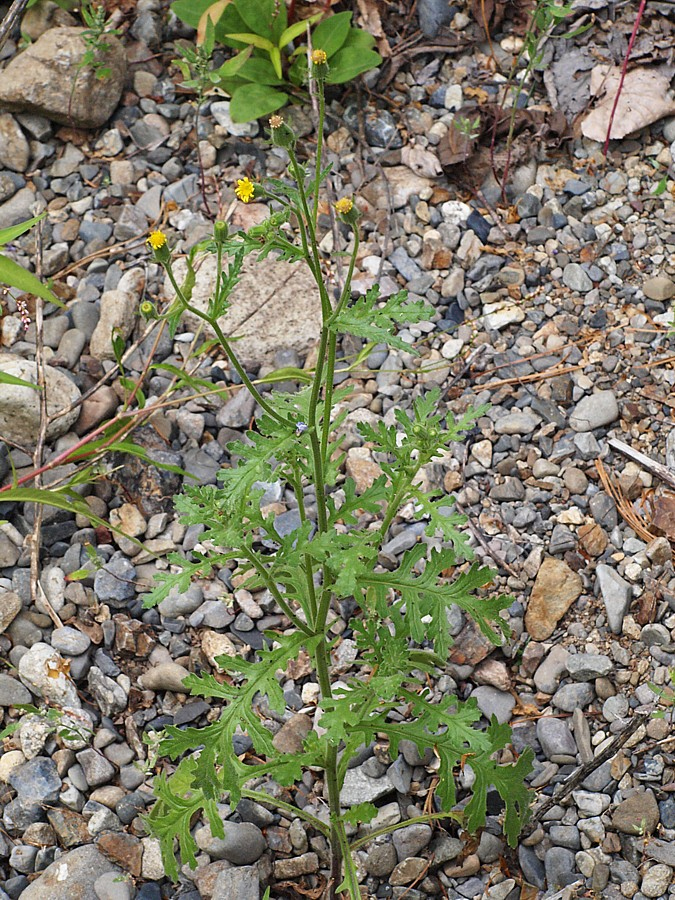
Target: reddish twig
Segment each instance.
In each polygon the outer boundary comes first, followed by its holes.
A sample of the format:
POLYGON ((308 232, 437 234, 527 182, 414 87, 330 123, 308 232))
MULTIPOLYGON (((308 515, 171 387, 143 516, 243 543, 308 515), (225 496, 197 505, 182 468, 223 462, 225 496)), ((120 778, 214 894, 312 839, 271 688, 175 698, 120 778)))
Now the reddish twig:
POLYGON ((623 87, 629 61, 637 34, 639 29, 646 5, 647 0, 640 0, 640 5, 637 12, 634 26, 630 37, 626 54, 623 62, 619 84, 612 108, 603 149, 603 155, 607 155, 612 127, 619 100, 623 87))

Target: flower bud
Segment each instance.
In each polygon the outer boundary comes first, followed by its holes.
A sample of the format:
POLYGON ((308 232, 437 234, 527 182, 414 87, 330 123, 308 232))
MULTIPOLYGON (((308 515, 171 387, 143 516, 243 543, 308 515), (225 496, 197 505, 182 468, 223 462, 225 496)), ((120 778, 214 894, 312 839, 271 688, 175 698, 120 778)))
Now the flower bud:
POLYGON ((140 305, 139 310, 144 319, 149 320, 158 318, 157 310, 152 302, 148 300, 144 300, 140 305))
POLYGON ((294 147, 296 141, 296 137, 292 129, 285 122, 282 116, 278 115, 272 115, 269 120, 271 141, 273 145, 288 149, 294 147))
POLYGON ((311 60, 311 75, 318 81, 323 82, 328 72, 327 54, 325 50, 317 48, 317 49, 312 50, 310 58, 311 60))
POLYGON ((223 244, 227 239, 229 234, 228 225, 223 221, 219 220, 214 223, 214 239, 216 243, 223 244))

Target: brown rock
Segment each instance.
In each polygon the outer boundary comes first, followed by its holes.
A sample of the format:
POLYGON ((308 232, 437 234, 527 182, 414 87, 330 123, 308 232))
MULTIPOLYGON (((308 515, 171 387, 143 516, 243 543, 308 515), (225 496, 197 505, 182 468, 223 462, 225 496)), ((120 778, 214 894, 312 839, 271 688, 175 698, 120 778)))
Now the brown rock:
POLYGON ((539 642, 551 636, 558 622, 582 592, 583 584, 581 576, 573 571, 565 562, 554 558, 546 558, 541 566, 533 587, 525 617, 525 624, 530 637, 539 642))
POLYGON ((642 836, 646 834, 651 834, 655 831, 660 819, 658 804, 651 790, 647 789, 643 792, 636 793, 620 803, 612 814, 612 824, 616 830, 625 834, 636 836, 642 836))
MULTIPOLYGON (((270 255, 262 267, 255 264, 250 256, 245 260, 240 278, 230 297, 231 308, 218 322, 226 336, 242 336, 237 342, 237 353, 244 363, 255 363, 256 368, 263 362, 273 363, 274 353, 281 348, 293 348, 304 357, 318 341, 321 324, 321 310, 319 294, 313 276, 304 262, 290 264, 282 261, 275 261, 270 255), (279 327, 271 327, 271 323, 276 323, 279 327)), ((192 306, 205 311, 212 294, 216 276, 216 256, 206 256, 199 260, 191 302, 192 306)), ((213 331, 193 314, 185 313, 182 321, 187 328, 202 327, 206 336, 215 337, 213 331)), ((183 260, 174 263, 174 271, 179 285, 183 280, 187 271, 183 260)), ((166 296, 173 298, 174 294, 168 278, 164 288, 166 296)))
POLYGON ((68 849, 91 841, 91 836, 89 832, 85 818, 77 812, 64 808, 56 808, 47 810, 47 817, 61 847, 68 849))
POLYGON ((511 687, 511 677, 507 666, 501 661, 493 659, 487 659, 477 667, 474 673, 474 678, 478 684, 487 685, 494 687, 502 691, 509 691, 511 687))
POLYGON ((475 665, 485 659, 494 648, 494 646, 471 619, 468 619, 463 629, 454 639, 454 643, 449 656, 449 661, 457 665, 475 665))
POLYGON ((422 874, 429 864, 429 860, 419 857, 409 857, 409 858, 397 864, 389 877, 389 883, 393 886, 397 886, 409 884, 419 879, 422 874))
POLYGON ((134 876, 140 876, 142 866, 143 846, 139 838, 123 832, 108 832, 101 835, 97 844, 99 850, 104 854, 107 859, 120 866, 134 876))
POLYGON ((106 419, 113 416, 119 403, 119 399, 113 389, 108 386, 101 386, 82 402, 79 418, 73 430, 79 435, 83 435, 106 419))
POLYGON ((299 713, 294 715, 285 723, 277 734, 273 737, 273 745, 279 752, 293 754, 301 752, 304 740, 312 729, 312 720, 305 714, 299 713))
POLYGON ((292 879, 304 874, 310 874, 318 871, 319 867, 319 860, 316 852, 309 852, 294 858, 283 860, 277 860, 274 864, 274 874, 277 879, 292 879))
POLYGON ((11 591, 0 590, 0 633, 4 632, 21 610, 22 606, 21 600, 17 594, 11 591))
POLYGON ((106 36, 105 43, 108 48, 100 56, 100 62, 110 70, 107 78, 99 78, 91 65, 79 66, 88 48, 82 36, 85 29, 73 27, 58 27, 46 31, 39 39, 13 58, 0 74, 0 104, 5 110, 34 113, 65 125, 80 128, 97 128, 104 124, 114 111, 121 97, 127 66, 124 47, 115 36, 106 36))
POLYGON ((353 447, 348 450, 346 464, 345 463, 346 474, 354 480, 356 488, 356 493, 360 494, 372 486, 376 479, 382 475, 382 470, 378 464, 372 460, 371 452, 368 448, 362 447, 353 447))
POLYGON ((580 549, 593 558, 600 556, 604 551, 608 544, 608 536, 602 527, 596 523, 589 523, 579 528, 578 533, 580 549))
POLYGON ((192 878, 203 900, 210 900, 214 892, 216 882, 220 873, 232 867, 232 864, 226 860, 216 860, 206 865, 200 865, 194 872, 192 878))

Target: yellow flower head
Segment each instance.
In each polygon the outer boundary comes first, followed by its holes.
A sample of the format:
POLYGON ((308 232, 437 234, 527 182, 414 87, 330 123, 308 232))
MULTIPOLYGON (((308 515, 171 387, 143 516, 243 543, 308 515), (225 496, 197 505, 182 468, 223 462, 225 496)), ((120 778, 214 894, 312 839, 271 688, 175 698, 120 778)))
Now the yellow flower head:
POLYGON ((151 233, 148 238, 147 241, 150 245, 152 249, 156 251, 159 250, 166 245, 167 241, 166 235, 160 230, 156 230, 151 233))
POLYGON ((321 49, 314 49, 311 54, 311 58, 313 65, 318 66, 327 64, 327 55, 325 50, 321 49))
POLYGON ((278 115, 274 115, 270 117, 269 122, 270 128, 274 129, 278 129, 284 124, 284 120, 282 116, 278 115))
POLYGON ((251 180, 247 177, 237 180, 235 191, 236 197, 245 203, 249 202, 254 198, 255 186, 251 180))
POLYGON ((345 215, 351 212, 353 208, 353 200, 348 197, 344 197, 335 202, 335 208, 338 213, 342 215, 345 215))

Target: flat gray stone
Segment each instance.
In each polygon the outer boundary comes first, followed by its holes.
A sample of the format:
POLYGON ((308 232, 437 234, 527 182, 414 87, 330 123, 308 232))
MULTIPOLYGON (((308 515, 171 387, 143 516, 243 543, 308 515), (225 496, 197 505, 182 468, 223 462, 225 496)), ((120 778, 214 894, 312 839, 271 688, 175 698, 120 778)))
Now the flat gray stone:
POLYGON ((389 794, 393 793, 395 789, 390 779, 386 774, 379 778, 373 778, 364 773, 361 766, 347 771, 340 797, 340 804, 345 807, 350 807, 363 802, 373 802, 389 794))
POLYGON ((576 681, 581 682, 591 681, 599 677, 605 677, 613 671, 614 665, 610 658, 604 655, 598 654, 593 654, 582 653, 578 654, 570 654, 567 660, 567 670, 571 678, 576 681))
POLYGON ((577 432, 587 432, 610 424, 619 418, 619 409, 615 394, 610 390, 602 390, 582 398, 577 404, 570 417, 570 426, 577 432))

